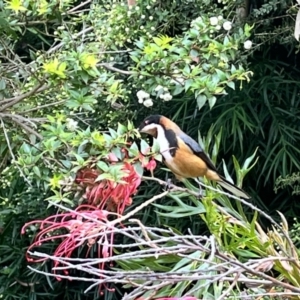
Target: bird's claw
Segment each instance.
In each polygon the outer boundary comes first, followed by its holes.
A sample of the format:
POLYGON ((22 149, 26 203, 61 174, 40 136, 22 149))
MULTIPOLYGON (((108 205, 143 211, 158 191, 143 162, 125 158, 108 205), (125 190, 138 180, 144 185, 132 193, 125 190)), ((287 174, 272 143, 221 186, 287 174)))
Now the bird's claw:
POLYGON ((166 184, 166 190, 170 191, 173 187, 172 180, 169 178, 168 177, 166 184))

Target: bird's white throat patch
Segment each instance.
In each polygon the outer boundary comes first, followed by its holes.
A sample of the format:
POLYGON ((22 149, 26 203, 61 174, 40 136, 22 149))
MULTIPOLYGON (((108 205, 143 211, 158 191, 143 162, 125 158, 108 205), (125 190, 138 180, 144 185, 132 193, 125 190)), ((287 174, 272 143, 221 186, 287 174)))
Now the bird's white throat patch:
POLYGON ((165 135, 165 131, 163 127, 161 125, 152 123, 150 124, 145 126, 141 131, 147 133, 147 132, 152 130, 155 129, 157 130, 157 134, 156 141, 157 139, 159 146, 160 144, 160 152, 163 156, 167 163, 169 162, 170 163, 173 159, 172 155, 170 153, 170 146, 168 141, 165 135))

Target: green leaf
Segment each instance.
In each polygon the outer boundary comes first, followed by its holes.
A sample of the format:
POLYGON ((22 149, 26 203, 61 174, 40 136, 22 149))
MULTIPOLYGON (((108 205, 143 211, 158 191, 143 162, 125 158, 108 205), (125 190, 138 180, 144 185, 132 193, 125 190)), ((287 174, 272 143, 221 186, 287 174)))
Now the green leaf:
POLYGON ((106 163, 102 161, 98 161, 97 163, 97 167, 105 172, 108 172, 109 171, 109 167, 106 163))
POLYGON ((212 109, 216 102, 217 98, 214 96, 213 96, 208 99, 208 100, 210 108, 212 109))
POLYGON ((204 106, 207 100, 207 97, 204 95, 198 95, 197 98, 197 103, 199 110, 204 106))
POLYGON ((226 82, 226 85, 232 89, 235 90, 235 83, 232 81, 228 81, 230 82, 226 82))

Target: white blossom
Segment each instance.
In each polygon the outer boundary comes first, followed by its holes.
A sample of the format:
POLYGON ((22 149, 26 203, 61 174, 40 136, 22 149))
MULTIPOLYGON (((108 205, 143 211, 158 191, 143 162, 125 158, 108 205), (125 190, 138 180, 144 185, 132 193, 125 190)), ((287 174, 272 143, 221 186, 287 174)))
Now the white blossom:
POLYGON ((78 122, 70 118, 67 118, 66 121, 66 127, 71 131, 75 131, 78 125, 78 122))
POLYGON ((140 99, 146 99, 150 97, 150 95, 146 92, 142 90, 139 90, 136 95, 138 95, 136 96, 140 99))
POLYGON ((212 26, 216 26, 218 23, 218 18, 216 17, 211 17, 210 19, 210 23, 212 26))
POLYGON ((219 26, 218 24, 215 28, 217 29, 215 30, 220 30, 221 28, 220 24, 219 26))
POLYGON ((228 31, 232 29, 232 23, 230 21, 226 21, 225 23, 224 21, 223 28, 227 31, 228 31))
POLYGON ((149 107, 153 106, 153 102, 151 98, 147 99, 143 102, 144 106, 149 107))
POLYGON ((248 50, 252 48, 252 41, 248 40, 244 42, 244 47, 247 51, 248 50))
POLYGON ((162 96, 164 96, 163 99, 165 101, 169 101, 173 98, 171 94, 170 93, 166 93, 162 96))
POLYGON ((218 20, 222 20, 223 18, 223 16, 219 15, 218 18, 218 20))

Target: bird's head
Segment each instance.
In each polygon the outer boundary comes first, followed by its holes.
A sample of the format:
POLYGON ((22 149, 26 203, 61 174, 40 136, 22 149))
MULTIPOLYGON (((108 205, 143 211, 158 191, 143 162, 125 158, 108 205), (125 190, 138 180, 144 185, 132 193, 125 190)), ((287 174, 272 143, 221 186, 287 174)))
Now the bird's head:
POLYGON ((154 137, 158 136, 157 135, 157 130, 158 126, 161 126, 161 119, 164 118, 160 115, 151 115, 146 118, 145 118, 138 128, 138 130, 142 133, 146 133, 154 137))

